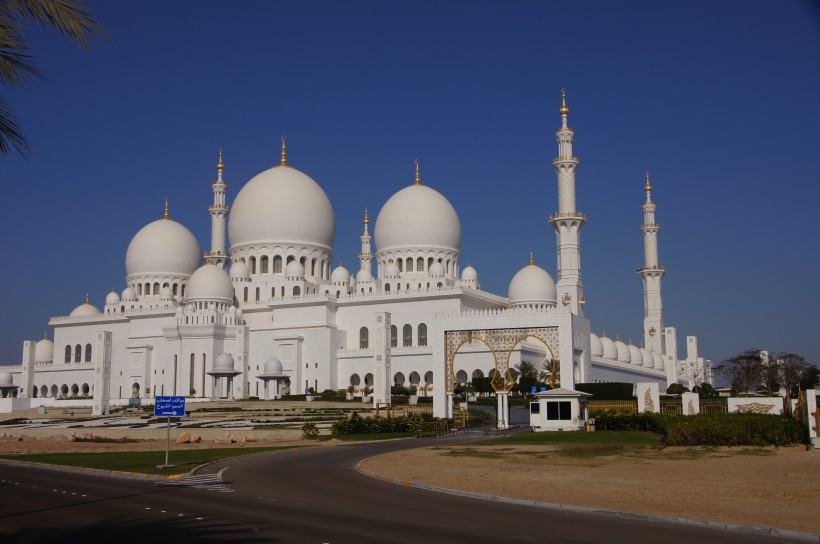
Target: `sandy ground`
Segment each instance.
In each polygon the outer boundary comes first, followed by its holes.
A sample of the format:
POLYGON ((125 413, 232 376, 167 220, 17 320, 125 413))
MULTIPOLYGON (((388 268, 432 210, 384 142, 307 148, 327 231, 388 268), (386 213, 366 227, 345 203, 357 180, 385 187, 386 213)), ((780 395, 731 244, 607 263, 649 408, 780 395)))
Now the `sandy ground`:
MULTIPOLYGON (((804 447, 780 448, 649 448, 623 451, 603 449, 592 454, 559 446, 477 446, 464 445, 425 448, 376 456, 363 462, 362 468, 394 479, 474 492, 554 503, 766 527, 820 534, 820 451, 807 452, 804 447)), ((127 433, 146 440, 126 443, 70 442, 67 437, 73 433, 34 433, 29 430, 11 436, 0 434, 0 453, 106 452, 163 450, 165 446, 164 434, 155 430, 127 433)), ((226 430, 211 433, 199 444, 175 444, 174 440, 182 430, 172 430, 172 450, 234 447, 243 448, 316 443, 299 439, 298 433, 274 433, 231 431, 235 438, 245 435, 256 440, 245 444, 216 444, 212 438, 225 436, 226 430)))
POLYGON ((820 534, 820 451, 807 452, 805 447, 776 448, 650 448, 636 452, 607 454, 586 457, 561 454, 556 446, 485 446, 481 447, 458 446, 428 448, 382 455, 363 461, 362 469, 400 480, 487 494, 555 503, 782 529, 820 534))

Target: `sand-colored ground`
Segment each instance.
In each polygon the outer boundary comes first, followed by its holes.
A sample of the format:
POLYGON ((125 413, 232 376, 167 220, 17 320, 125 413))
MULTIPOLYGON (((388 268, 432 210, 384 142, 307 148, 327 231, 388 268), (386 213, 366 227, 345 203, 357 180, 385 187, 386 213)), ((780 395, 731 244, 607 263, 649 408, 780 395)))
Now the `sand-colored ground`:
POLYGON ((776 448, 673 448, 644 450, 591 456, 561 453, 557 446, 455 446, 428 448, 382 455, 364 461, 361 466, 365 470, 400 480, 493 495, 614 510, 756 526, 820 534, 820 451, 806 451, 805 447, 776 448))

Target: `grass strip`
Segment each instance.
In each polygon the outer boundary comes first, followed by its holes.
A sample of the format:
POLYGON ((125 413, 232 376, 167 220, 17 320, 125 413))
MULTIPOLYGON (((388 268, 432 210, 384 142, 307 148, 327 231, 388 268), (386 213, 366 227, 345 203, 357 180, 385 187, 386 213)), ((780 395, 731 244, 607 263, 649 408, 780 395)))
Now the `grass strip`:
POLYGON ((387 440, 401 438, 415 437, 417 433, 409 432, 396 432, 394 433, 383 433, 361 434, 327 435, 317 437, 321 440, 325 440, 336 439, 340 441, 362 441, 387 440))
POLYGON ((176 466, 165 469, 158 469, 157 466, 165 463, 165 451, 114 452, 2 455, 0 458, 59 465, 160 475, 171 475, 185 473, 200 465, 229 457, 239 456, 262 452, 289 449, 300 446, 284 446, 282 447, 236 448, 224 448, 170 451, 169 462, 176 466))

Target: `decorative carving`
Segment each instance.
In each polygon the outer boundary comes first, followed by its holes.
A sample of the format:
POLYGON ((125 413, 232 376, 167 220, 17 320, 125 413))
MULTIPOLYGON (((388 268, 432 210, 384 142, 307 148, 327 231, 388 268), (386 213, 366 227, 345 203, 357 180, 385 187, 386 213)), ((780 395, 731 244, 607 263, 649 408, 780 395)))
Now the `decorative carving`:
POLYGON ((457 384, 454 369, 454 361, 456 353, 465 344, 474 340, 479 341, 486 345, 493 355, 496 370, 491 383, 496 392, 509 392, 515 384, 509 364, 512 351, 523 341, 530 337, 540 341, 546 346, 555 368, 560 347, 557 327, 537 328, 491 329, 450 331, 445 332, 445 389, 448 394, 452 394, 457 384))
POLYGON ((694 402, 690 399, 688 403, 687 410, 687 415, 695 415, 695 411, 693 403, 694 402))
POLYGON ((737 410, 742 413, 766 414, 770 412, 775 405, 773 404, 766 404, 755 402, 746 404, 738 405, 737 410))
POLYGON ((648 387, 645 391, 644 400, 644 412, 654 413, 655 411, 654 401, 653 400, 651 391, 648 387))

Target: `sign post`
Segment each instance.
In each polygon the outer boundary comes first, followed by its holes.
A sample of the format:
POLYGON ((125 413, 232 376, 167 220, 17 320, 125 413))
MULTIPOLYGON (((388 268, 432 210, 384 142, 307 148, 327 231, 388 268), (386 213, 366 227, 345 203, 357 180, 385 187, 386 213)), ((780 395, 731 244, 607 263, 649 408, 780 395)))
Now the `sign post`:
POLYGON ((167 417, 166 449, 165 464, 157 468, 164 468, 169 467, 170 435, 170 417, 184 417, 185 413, 185 396, 159 396, 155 398, 154 413, 154 417, 167 417))

